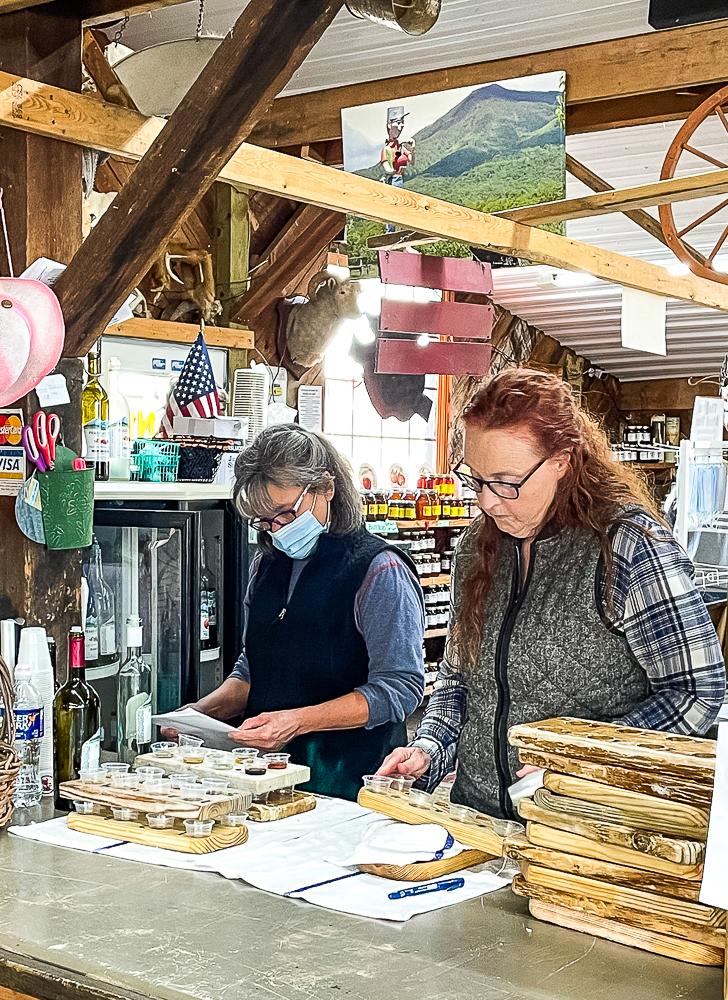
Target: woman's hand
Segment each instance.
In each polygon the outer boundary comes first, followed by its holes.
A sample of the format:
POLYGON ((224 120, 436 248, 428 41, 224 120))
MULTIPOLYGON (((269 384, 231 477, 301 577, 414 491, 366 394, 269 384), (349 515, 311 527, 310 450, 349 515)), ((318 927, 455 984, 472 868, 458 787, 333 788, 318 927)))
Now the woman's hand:
MULTIPOLYGON (((161 728, 160 731, 162 739, 166 741, 177 742, 179 737, 179 731, 170 727, 168 728, 161 728)), ((189 703, 182 706, 175 710, 177 712, 183 711, 184 709, 191 708, 198 710, 197 703, 189 703)))
POLYGON ((516 776, 520 779, 525 777, 530 774, 543 769, 532 765, 525 765, 516 772, 516 776))
POLYGON ((266 713, 245 720, 240 727, 229 732, 228 736, 237 743, 271 751, 276 751, 300 733, 300 718, 297 710, 287 710, 278 712, 266 713))
POLYGON ((381 764, 376 773, 384 776, 397 775, 403 775, 418 778, 427 772, 431 765, 431 759, 425 751, 418 747, 400 747, 391 752, 381 764))

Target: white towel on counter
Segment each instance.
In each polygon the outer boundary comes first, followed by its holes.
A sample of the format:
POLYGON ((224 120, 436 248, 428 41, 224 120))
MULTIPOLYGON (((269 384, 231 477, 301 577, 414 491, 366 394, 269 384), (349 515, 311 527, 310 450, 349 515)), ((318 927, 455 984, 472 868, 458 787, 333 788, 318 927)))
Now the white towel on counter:
POLYGON ((382 819, 369 825, 353 851, 349 852, 341 845, 331 854, 325 855, 325 860, 344 866, 353 866, 361 864, 382 864, 405 865, 412 863, 439 860, 457 855, 465 849, 445 828, 436 824, 410 825, 389 819, 382 819))
MULTIPOLYGON (((246 844, 205 855, 192 855, 83 834, 68 828, 64 817, 24 827, 11 827, 9 832, 16 836, 50 845, 104 854, 114 858, 188 870, 217 873, 228 879, 240 879, 260 889, 280 895, 303 899, 320 906, 357 915, 403 921, 416 914, 436 909, 492 891, 508 884, 510 876, 465 871, 458 874, 466 880, 463 889, 430 893, 401 900, 388 900, 389 893, 418 883, 400 882, 360 873, 337 860, 355 857, 364 843, 371 857, 371 842, 377 843, 380 832, 392 825, 401 825, 403 839, 410 835, 424 840, 423 827, 398 824, 354 803, 335 799, 318 798, 316 810, 274 822, 249 825, 249 839, 246 844)), ((447 831, 429 823, 430 855, 443 848, 447 838, 447 831)), ((417 849, 422 852, 422 842, 416 839, 417 849)), ((406 863, 401 852, 397 860, 406 863)))

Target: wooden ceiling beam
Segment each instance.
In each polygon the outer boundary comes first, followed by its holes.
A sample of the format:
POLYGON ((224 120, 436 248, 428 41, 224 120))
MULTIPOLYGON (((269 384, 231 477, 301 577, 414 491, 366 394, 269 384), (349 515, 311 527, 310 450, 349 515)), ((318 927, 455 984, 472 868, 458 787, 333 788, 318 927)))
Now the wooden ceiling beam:
POLYGON ((232 154, 298 68, 343 5, 343 0, 258 0, 242 12, 234 29, 227 35, 158 136, 154 140, 107 212, 102 216, 54 287, 64 314, 66 326, 65 354, 75 356, 85 353, 106 326, 120 304, 148 270, 161 249, 206 192, 232 154))
POLYGON ((706 84, 697 84, 669 90, 601 100, 596 100, 578 104, 567 104, 566 115, 566 131, 568 135, 591 133, 620 128, 686 119, 700 104, 717 90, 728 84, 728 76, 726 81, 718 81, 706 84))
MULTIPOLYGON (((555 267, 586 272, 610 282, 728 311, 728 286, 692 276, 673 276, 664 268, 580 243, 548 232, 404 190, 246 143, 242 145, 220 172, 221 180, 295 201, 306 202, 336 212, 350 212, 375 221, 386 221, 408 230, 443 239, 449 239, 555 267)), ((162 119, 148 119, 130 110, 110 106, 83 96, 0 72, 0 123, 140 160, 160 132, 169 128, 162 119)), ((117 248, 117 260, 134 254, 123 244, 117 248)), ((138 267, 140 275, 150 266, 145 263, 138 267)), ((92 258, 86 274, 94 272, 92 258)), ((91 300, 86 286, 85 304, 91 300)), ((83 246, 88 246, 98 226, 83 246)), ((117 285, 119 296, 125 291, 117 285)))
MULTIPOLYGON (((599 113, 599 103, 639 95, 664 93, 667 81, 676 92, 700 85, 718 85, 728 78, 728 47, 725 43, 728 21, 696 25, 561 49, 370 81, 309 93, 277 98, 272 108, 251 133, 250 142, 272 148, 306 144, 341 137, 341 109, 380 101, 385 94, 390 101, 461 87, 482 85, 512 78, 562 70, 567 73, 567 134, 573 130, 569 115, 577 114, 578 105, 585 105, 577 130, 583 130, 583 123, 599 113)), ((630 112, 640 114, 637 104, 630 112)), ((676 117, 684 116, 682 106, 676 117)))
POLYGON ((623 189, 611 189, 589 195, 494 213, 499 217, 523 224, 532 226, 617 213, 663 204, 690 201, 728 193, 728 168, 701 174, 669 179, 623 189))

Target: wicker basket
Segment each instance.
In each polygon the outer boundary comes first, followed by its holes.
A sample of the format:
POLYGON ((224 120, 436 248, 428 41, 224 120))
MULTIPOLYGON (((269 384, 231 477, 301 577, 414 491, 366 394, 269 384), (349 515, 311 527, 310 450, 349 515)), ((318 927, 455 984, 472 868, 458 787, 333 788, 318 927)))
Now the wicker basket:
POLYGON ((14 692, 10 672, 4 660, 0 656, 0 700, 4 709, 0 729, 0 825, 4 825, 11 819, 14 808, 15 781, 22 765, 14 747, 15 737, 14 714, 14 692))

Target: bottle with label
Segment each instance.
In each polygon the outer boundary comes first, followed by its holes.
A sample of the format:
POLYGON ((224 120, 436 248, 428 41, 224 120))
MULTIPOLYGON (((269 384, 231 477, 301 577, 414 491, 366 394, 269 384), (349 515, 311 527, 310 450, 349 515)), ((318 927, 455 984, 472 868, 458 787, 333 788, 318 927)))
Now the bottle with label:
POLYGON ((201 542, 201 572, 200 579, 201 601, 200 644, 200 649, 216 649, 218 644, 217 633, 217 598, 215 578, 207 566, 206 559, 205 543, 203 538, 201 542))
POLYGON ((126 623, 127 656, 120 669, 118 677, 117 720, 117 744, 119 760, 132 763, 137 755, 146 752, 150 749, 152 732, 151 677, 151 669, 141 655, 143 631, 140 617, 129 616, 126 623))
POLYGON ((98 615, 94 593, 90 578, 91 548, 84 550, 82 589, 82 597, 85 591, 85 618, 83 624, 85 635, 86 665, 91 668, 98 666, 99 644, 98 615))
POLYGON ((92 545, 90 550, 88 579, 89 591, 93 593, 97 618, 98 632, 98 651, 96 665, 100 667, 113 665, 119 661, 119 655, 116 638, 115 602, 113 592, 104 579, 100 545, 95 534, 92 539, 92 545))
POLYGON ((115 357, 108 360, 108 407, 110 460, 109 465, 109 480, 128 481, 130 477, 131 444, 130 435, 130 410, 128 402, 120 389, 120 376, 121 362, 115 357))
POLYGON ((31 669, 29 665, 19 662, 15 667, 15 706, 14 710, 15 722, 15 747, 21 762, 21 767, 15 782, 14 804, 18 807, 33 807, 41 801, 42 788, 39 770, 41 743, 44 733, 44 716, 41 696, 31 684, 31 669))
POLYGON ((30 671, 30 682, 40 698, 43 711, 43 734, 40 744, 40 756, 38 768, 43 795, 53 795, 53 764, 54 756, 53 711, 53 701, 55 690, 55 679, 48 648, 46 632, 43 627, 24 627, 21 632, 18 661, 27 665, 30 671))
POLYGON ((70 803, 58 795, 58 784, 78 779, 82 770, 89 770, 98 767, 101 741, 100 718, 100 701, 96 692, 85 680, 85 641, 82 629, 76 625, 69 632, 68 680, 56 693, 54 701, 54 720, 56 736, 55 759, 55 772, 56 788, 55 805, 57 809, 69 811, 70 803))
POLYGON ((87 464, 95 466, 95 481, 108 481, 110 453, 109 446, 109 402, 107 393, 99 382, 100 368, 100 357, 98 345, 88 354, 89 368, 89 377, 82 396, 82 420, 87 464))

